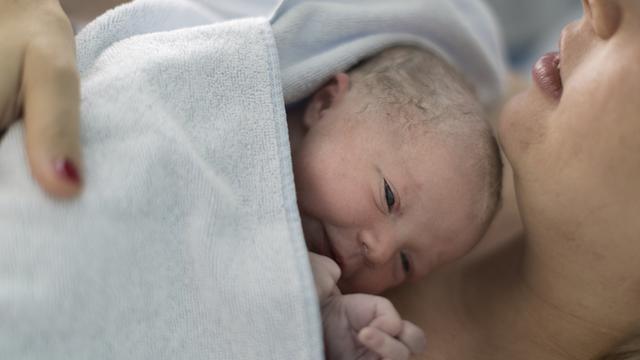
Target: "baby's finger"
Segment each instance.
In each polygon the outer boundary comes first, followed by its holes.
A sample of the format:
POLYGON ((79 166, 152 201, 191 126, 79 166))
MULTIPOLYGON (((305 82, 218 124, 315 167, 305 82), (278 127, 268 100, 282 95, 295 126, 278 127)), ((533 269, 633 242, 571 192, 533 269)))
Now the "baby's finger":
POLYGON ((385 298, 379 298, 376 303, 375 312, 375 318, 367 325, 380 330, 394 337, 400 334, 404 325, 403 320, 391 302, 385 298))
POLYGON ((341 273, 339 266, 331 259, 327 257, 310 252, 308 253, 313 275, 318 299, 321 305, 324 305, 325 303, 331 296, 340 293, 336 285, 341 273))
POLYGON ((79 134, 79 81, 75 63, 75 52, 71 28, 61 23, 59 28, 54 29, 50 39, 35 40, 29 47, 25 55, 23 78, 24 111, 27 152, 33 175, 43 188, 52 195, 60 197, 69 197, 78 193, 81 187, 81 154, 79 134))
POLYGON ((425 352, 427 346, 425 334, 419 327, 408 321, 404 320, 403 323, 404 324, 401 332, 397 337, 399 341, 400 341, 407 346, 412 354, 420 354, 425 352))
POLYGON ((409 349, 402 343, 388 334, 376 328, 370 327, 364 327, 358 334, 358 340, 369 350, 379 355, 382 359, 401 360, 408 360, 411 354, 409 349))
POLYGON ((330 280, 335 284, 339 279, 341 275, 341 270, 335 261, 328 257, 311 252, 308 253, 310 260, 313 269, 320 269, 324 270, 323 273, 328 275, 328 279, 330 280))

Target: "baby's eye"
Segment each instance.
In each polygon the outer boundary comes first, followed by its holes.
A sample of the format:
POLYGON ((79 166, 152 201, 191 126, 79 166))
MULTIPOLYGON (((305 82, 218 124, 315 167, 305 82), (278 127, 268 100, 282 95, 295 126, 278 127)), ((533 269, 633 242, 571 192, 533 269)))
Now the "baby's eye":
POLYGON ((400 252, 401 261, 403 269, 405 273, 405 274, 409 274, 411 270, 411 265, 408 257, 405 252, 400 252))
POLYGON ((385 198, 389 211, 391 211, 392 210, 395 203, 395 196, 386 179, 384 179, 384 186, 385 198))

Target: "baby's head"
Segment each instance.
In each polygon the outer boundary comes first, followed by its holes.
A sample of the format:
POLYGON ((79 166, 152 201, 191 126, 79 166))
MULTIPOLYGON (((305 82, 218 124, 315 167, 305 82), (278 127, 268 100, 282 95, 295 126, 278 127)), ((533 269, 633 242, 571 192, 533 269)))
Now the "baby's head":
POLYGON ((395 47, 387 50, 363 62, 348 72, 336 75, 297 109, 290 112, 290 132, 296 188, 305 239, 309 250, 333 258, 343 270, 339 285, 342 291, 377 293, 411 279, 419 278, 437 267, 463 256, 480 240, 498 208, 502 167, 498 148, 490 127, 483 117, 483 110, 473 92, 451 66, 432 53, 412 47, 395 47))

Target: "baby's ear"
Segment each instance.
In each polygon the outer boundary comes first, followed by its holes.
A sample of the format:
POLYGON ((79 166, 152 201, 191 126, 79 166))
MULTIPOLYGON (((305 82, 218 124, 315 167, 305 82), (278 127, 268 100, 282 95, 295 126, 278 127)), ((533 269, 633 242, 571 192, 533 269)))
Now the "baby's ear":
POLYGON ((350 76, 346 73, 338 73, 312 95, 307 105, 304 115, 304 127, 311 128, 325 117, 325 112, 343 100, 350 88, 350 76))

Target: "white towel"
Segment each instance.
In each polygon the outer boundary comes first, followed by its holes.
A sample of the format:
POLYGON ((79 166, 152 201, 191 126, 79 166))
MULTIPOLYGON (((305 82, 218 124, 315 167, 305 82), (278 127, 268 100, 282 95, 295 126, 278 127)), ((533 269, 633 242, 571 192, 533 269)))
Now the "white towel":
MULTIPOLYGON (((78 40, 82 79, 82 135, 86 165, 86 187, 81 198, 73 202, 51 202, 31 180, 24 156, 21 125, 11 128, 0 148, 0 359, 322 359, 322 339, 318 307, 297 211, 283 99, 275 43, 267 20, 254 19, 125 37, 120 33, 107 32, 110 24, 129 33, 132 26, 123 24, 118 10, 87 27, 78 40), (85 44, 102 45, 101 52, 85 44)), ((143 11, 141 2, 129 8, 143 11)))

